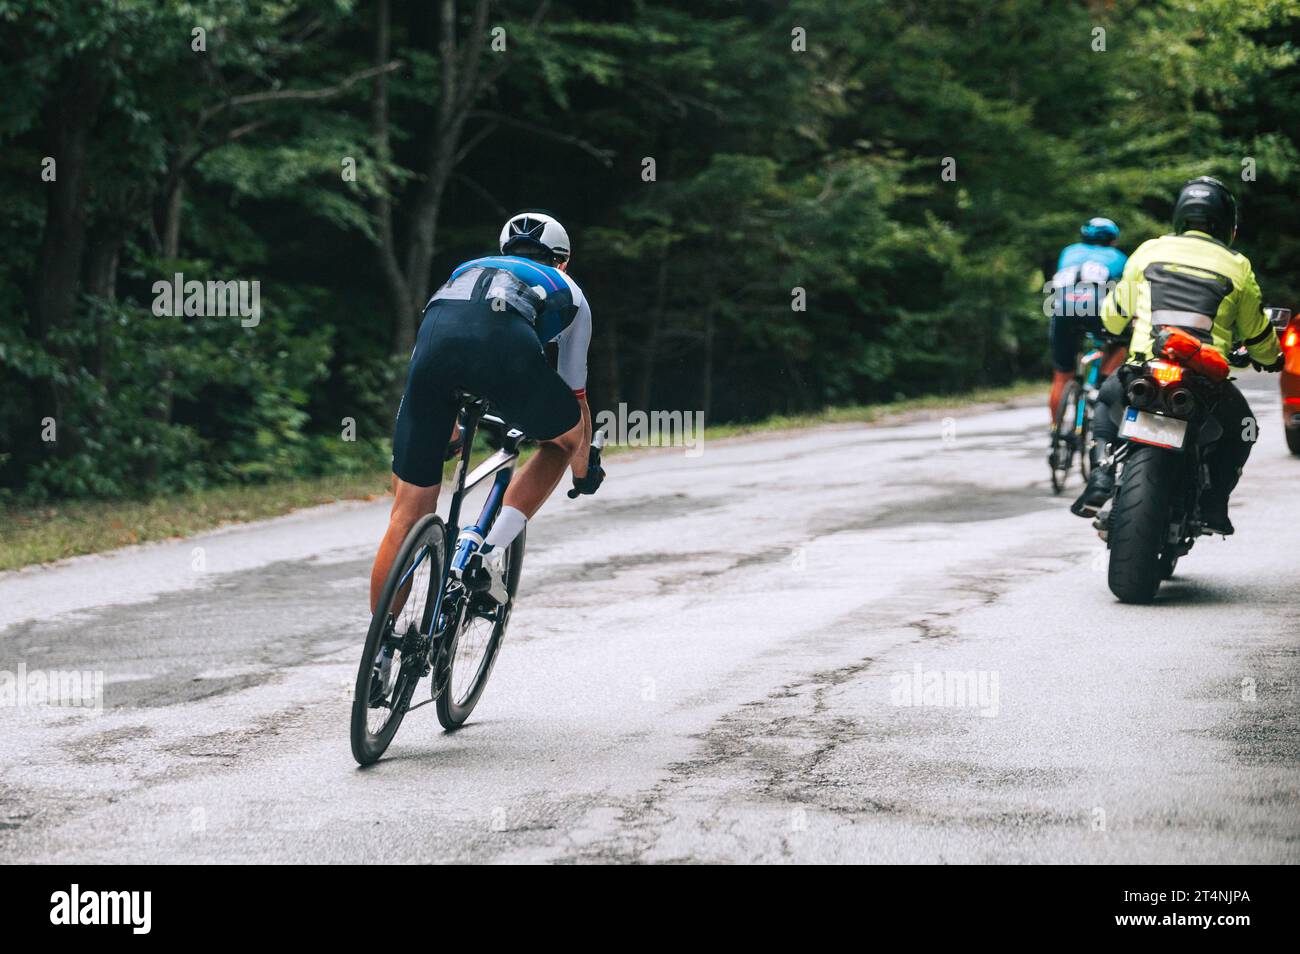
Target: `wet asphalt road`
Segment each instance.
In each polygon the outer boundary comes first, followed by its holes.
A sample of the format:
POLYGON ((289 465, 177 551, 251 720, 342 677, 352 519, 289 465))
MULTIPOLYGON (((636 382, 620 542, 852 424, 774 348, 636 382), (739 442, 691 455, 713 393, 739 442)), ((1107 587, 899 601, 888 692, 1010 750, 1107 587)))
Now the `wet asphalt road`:
POLYGON ((891 426, 847 427, 710 445, 694 460, 669 450, 611 460, 611 478, 596 498, 553 500, 532 527, 521 595, 497 669, 469 726, 444 735, 430 706, 411 713, 382 763, 357 770, 347 745, 350 692, 366 622, 367 568, 386 519, 386 503, 344 504, 269 522, 0 576, 0 671, 103 671, 103 712, 34 705, 0 707, 0 848, 8 861, 45 862, 758 862, 1292 862, 1300 861, 1300 462, 1285 453, 1273 378, 1246 383, 1264 432, 1234 502, 1235 538, 1201 540, 1152 608, 1119 606, 1106 589, 1103 544, 1045 484, 1043 409, 1023 406, 891 426))

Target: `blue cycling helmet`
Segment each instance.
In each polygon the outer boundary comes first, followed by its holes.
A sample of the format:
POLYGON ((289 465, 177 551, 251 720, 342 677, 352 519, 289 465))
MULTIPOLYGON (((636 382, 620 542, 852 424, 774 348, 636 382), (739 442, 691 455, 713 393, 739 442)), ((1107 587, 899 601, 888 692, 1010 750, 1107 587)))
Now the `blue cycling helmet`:
POLYGON ((1084 241, 1089 244, 1108 244, 1117 241, 1120 231, 1117 225, 1113 220, 1103 217, 1093 217, 1080 228, 1080 233, 1084 241))

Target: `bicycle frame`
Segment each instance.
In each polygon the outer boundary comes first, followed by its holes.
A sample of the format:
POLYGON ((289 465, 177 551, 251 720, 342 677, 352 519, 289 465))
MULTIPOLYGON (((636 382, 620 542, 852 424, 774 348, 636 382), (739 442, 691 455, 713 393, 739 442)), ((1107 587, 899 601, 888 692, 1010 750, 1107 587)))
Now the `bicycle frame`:
MULTIPOLYGON (((464 496, 488 478, 493 477, 493 484, 475 523, 466 528, 480 539, 487 533, 499 512, 519 454, 519 446, 524 436, 522 432, 509 426, 501 419, 486 412, 486 401, 468 399, 462 406, 465 420, 462 447, 453 478, 453 493, 446 522, 448 542, 457 540, 461 535, 460 516, 464 496), (501 429, 503 446, 469 473, 469 463, 473 442, 481 420, 501 429)), ((449 579, 453 569, 462 569, 471 552, 470 541, 465 541, 453 554, 444 567, 426 635, 431 637, 440 617, 449 579)))
POLYGON ((1088 401, 1093 399, 1099 385, 1100 371, 1106 352, 1090 332, 1087 337, 1087 342, 1090 348, 1079 360, 1079 366, 1076 376, 1084 387, 1084 400, 1079 401, 1076 408, 1075 432, 1081 435, 1085 421, 1088 401))

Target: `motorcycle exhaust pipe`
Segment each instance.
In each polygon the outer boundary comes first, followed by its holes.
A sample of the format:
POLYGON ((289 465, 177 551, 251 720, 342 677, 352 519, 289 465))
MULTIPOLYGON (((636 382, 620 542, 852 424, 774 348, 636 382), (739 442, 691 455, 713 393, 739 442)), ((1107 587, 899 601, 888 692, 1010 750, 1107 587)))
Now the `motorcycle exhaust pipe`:
POLYGON ((1129 384, 1127 391, 1127 397, 1131 406, 1141 409, 1151 408, 1159 400, 1159 392, 1158 387, 1151 379, 1138 377, 1129 384))
POLYGON ((1170 414, 1180 418, 1190 417, 1195 407, 1195 397, 1188 388, 1177 388, 1167 394, 1166 399, 1166 405, 1170 414))

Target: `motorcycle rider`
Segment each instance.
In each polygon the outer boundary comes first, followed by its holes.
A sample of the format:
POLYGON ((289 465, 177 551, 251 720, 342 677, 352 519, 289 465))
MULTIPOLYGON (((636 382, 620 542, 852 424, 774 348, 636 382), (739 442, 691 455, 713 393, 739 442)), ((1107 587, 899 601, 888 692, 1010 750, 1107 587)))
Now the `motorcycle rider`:
MULTIPOLYGON (((1101 315, 1106 330, 1117 335, 1133 322, 1130 366, 1150 359, 1155 330, 1168 325, 1183 329, 1227 357, 1235 340, 1242 340, 1256 370, 1281 371, 1283 361, 1277 336, 1263 311, 1259 287, 1248 258, 1229 249, 1237 234, 1237 207, 1233 195, 1219 180, 1201 176, 1184 184, 1173 209, 1174 233, 1144 242, 1129 259, 1120 281, 1104 302, 1101 315)), ((1200 499, 1200 517, 1204 530, 1228 535, 1234 531, 1228 516, 1228 499, 1237 483, 1256 436, 1252 412, 1243 394, 1230 382, 1225 380, 1213 412, 1224 432, 1208 461, 1211 486, 1200 499)), ((1115 480, 1111 459, 1126 401, 1127 374, 1123 370, 1107 379, 1100 390, 1091 446, 1093 469, 1085 489, 1070 509, 1078 516, 1093 517, 1114 492, 1115 480)))
MULTIPOLYGON (((1128 257, 1115 246, 1121 232, 1114 221, 1104 217, 1093 217, 1080 228, 1081 241, 1068 245, 1061 251, 1052 281, 1053 296, 1049 338, 1054 373, 1049 398, 1049 410, 1054 429, 1057 424, 1061 397, 1074 374, 1077 359, 1085 332, 1101 333, 1100 308, 1107 286, 1121 277, 1128 257)), ((1111 345, 1101 368, 1102 376, 1110 375, 1124 360, 1124 347, 1111 345)))

